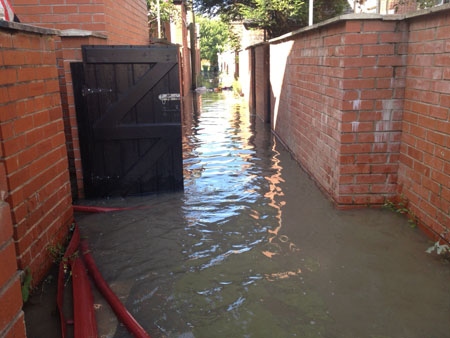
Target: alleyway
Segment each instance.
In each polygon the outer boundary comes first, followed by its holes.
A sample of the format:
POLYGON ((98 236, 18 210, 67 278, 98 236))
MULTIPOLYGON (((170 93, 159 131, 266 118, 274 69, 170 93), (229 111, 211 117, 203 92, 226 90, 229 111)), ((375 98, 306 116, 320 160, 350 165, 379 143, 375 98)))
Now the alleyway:
MULTIPOLYGON (((94 202, 103 206, 138 206, 135 210, 100 214, 76 215, 82 234, 87 237, 97 263, 105 278, 133 315, 153 337, 211 337, 392 338, 445 338, 450 330, 450 263, 424 252, 431 244, 419 230, 411 228, 405 218, 385 209, 337 211, 264 125, 248 113, 248 109, 229 92, 203 94, 199 100, 199 113, 185 127, 185 192, 181 193, 94 202)), ((129 337, 125 328, 119 325, 104 300, 99 298, 97 314, 102 337, 129 337)))

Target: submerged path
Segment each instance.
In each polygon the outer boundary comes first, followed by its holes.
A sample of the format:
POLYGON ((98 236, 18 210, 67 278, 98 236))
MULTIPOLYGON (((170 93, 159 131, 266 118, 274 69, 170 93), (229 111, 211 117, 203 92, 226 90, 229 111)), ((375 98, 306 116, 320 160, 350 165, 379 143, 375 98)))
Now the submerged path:
MULTIPOLYGON (((450 265, 440 258, 424 253, 431 243, 417 230, 411 228, 403 217, 384 209, 337 211, 265 126, 248 113, 248 109, 229 93, 206 93, 199 98, 199 111, 185 127, 185 192, 145 197, 96 201, 103 206, 146 206, 136 210, 79 216, 78 221, 83 235, 87 237, 100 270, 111 286, 136 318, 153 337, 284 337, 321 338, 445 338, 450 333, 450 265)), ((105 304, 99 299, 98 315, 101 334, 106 337, 130 337, 125 329, 117 323, 105 304)))

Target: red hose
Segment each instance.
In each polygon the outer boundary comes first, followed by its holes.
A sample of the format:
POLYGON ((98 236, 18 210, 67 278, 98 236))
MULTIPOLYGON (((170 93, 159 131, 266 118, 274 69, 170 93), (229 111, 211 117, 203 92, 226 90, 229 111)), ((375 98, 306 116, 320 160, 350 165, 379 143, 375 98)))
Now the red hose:
POLYGON ((73 205, 73 210, 76 212, 96 213, 100 213, 117 211, 121 211, 135 209, 131 207, 126 208, 112 207, 107 207, 89 206, 77 205, 73 205))
POLYGON ((72 274, 74 322, 74 338, 97 338, 98 336, 97 326, 94 308, 94 300, 89 279, 87 274, 85 265, 80 257, 76 257, 72 263, 72 274))
POLYGON ((119 319, 127 328, 134 337, 139 338, 150 338, 150 335, 146 332, 129 312, 110 288, 109 286, 103 278, 97 267, 91 254, 86 241, 82 240, 80 244, 81 251, 87 268, 97 287, 108 302, 119 319))
POLYGON ((59 312, 61 328, 61 332, 62 338, 66 338, 65 337, 67 333, 66 326, 66 321, 63 310, 64 300, 64 278, 66 270, 69 268, 70 259, 74 257, 75 254, 78 249, 80 241, 80 233, 78 227, 76 224, 69 244, 66 249, 65 253, 59 265, 58 277, 57 298, 57 304, 59 312))

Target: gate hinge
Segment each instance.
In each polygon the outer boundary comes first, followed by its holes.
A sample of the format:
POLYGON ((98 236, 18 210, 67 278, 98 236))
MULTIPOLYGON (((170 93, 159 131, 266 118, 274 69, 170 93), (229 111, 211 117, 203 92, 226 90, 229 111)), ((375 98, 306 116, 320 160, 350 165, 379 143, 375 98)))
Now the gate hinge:
POLYGON ((86 96, 92 94, 105 93, 109 93, 114 91, 112 89, 102 88, 89 88, 85 86, 83 86, 82 89, 82 96, 86 96))

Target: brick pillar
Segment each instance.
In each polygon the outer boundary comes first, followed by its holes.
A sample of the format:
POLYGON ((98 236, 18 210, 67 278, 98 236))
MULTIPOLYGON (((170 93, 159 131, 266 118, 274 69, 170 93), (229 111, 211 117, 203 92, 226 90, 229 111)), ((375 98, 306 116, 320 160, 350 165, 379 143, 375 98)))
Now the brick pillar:
POLYGON ((72 76, 71 71, 71 63, 82 61, 82 56, 81 45, 98 45, 107 43, 107 37, 102 34, 79 30, 68 30, 61 32, 61 38, 57 44, 57 54, 61 101, 64 121, 64 127, 69 164, 69 169, 73 199, 84 198, 83 178, 79 139, 75 101, 72 76))
POLYGON ((374 20, 348 21, 343 39, 343 64, 345 69, 342 81, 343 96, 339 151, 340 157, 338 194, 336 199, 339 206, 383 204, 386 199, 396 195, 398 165, 402 127, 402 116, 405 82, 407 42, 407 25, 402 22, 374 20))

